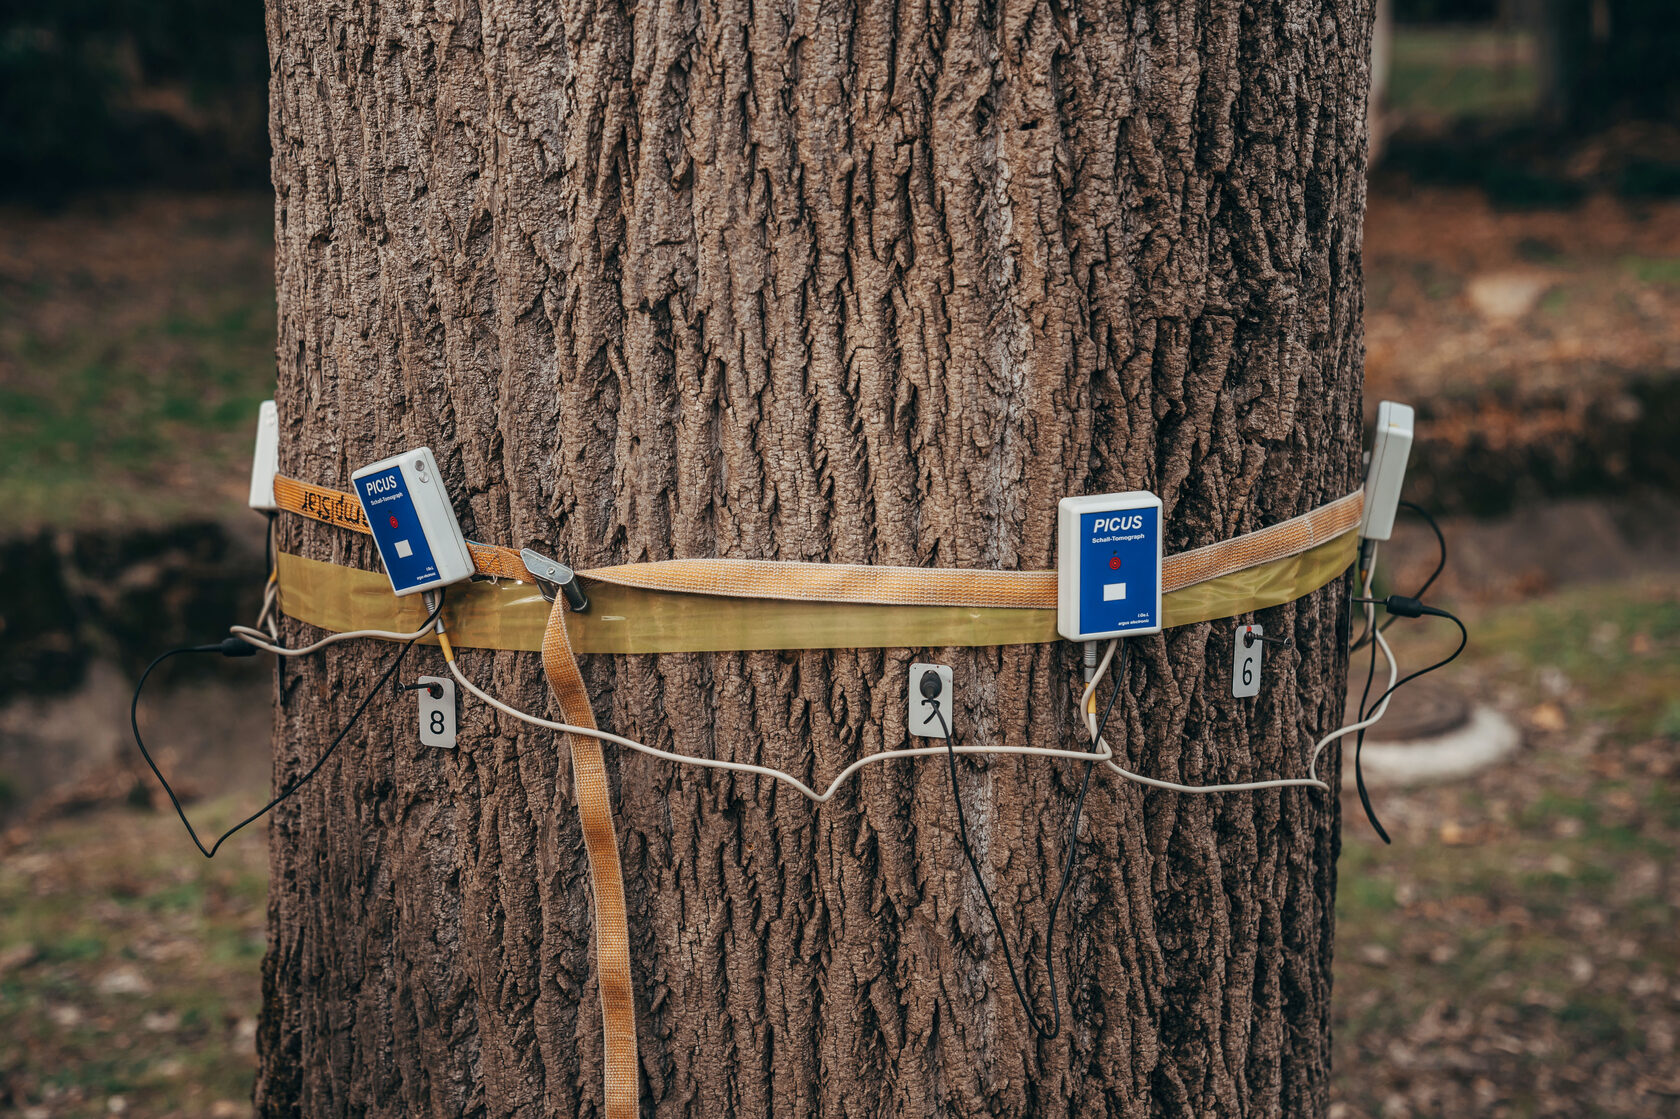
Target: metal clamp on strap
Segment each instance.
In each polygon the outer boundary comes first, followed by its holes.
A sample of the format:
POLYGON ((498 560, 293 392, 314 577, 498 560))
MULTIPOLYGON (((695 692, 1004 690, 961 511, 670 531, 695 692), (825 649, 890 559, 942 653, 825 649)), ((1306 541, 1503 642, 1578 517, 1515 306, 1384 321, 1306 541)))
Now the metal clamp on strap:
POLYGON ((580 613, 589 610, 589 601, 577 579, 576 573, 569 567, 527 548, 520 551, 520 560, 537 583, 546 602, 555 603, 557 592, 563 594, 570 608, 580 613))

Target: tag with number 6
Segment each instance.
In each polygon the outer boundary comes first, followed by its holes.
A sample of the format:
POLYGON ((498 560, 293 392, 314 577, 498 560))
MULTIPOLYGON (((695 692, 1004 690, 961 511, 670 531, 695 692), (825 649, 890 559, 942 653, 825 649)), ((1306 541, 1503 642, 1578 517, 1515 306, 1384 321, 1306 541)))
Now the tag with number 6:
POLYGON ((1265 643, 1260 639, 1264 632, 1264 627, 1256 624, 1236 626, 1233 671, 1232 693, 1234 697, 1243 698, 1256 696, 1260 689, 1260 681, 1265 643))

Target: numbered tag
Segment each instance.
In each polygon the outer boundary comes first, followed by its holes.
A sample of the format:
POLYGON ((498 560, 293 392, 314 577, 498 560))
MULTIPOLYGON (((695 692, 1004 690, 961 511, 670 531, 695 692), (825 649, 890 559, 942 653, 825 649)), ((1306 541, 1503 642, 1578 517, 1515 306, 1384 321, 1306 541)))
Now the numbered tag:
POLYGON ((1259 639, 1265 633, 1262 625, 1239 625, 1236 630, 1233 669, 1232 693, 1234 697, 1243 698, 1256 696, 1260 689, 1260 681, 1265 643, 1259 639))
POLYGON ((456 749, 457 729, 456 702, 456 686, 452 679, 421 675, 417 682, 422 685, 429 685, 416 691, 419 705, 420 739, 423 745, 449 749, 456 749))

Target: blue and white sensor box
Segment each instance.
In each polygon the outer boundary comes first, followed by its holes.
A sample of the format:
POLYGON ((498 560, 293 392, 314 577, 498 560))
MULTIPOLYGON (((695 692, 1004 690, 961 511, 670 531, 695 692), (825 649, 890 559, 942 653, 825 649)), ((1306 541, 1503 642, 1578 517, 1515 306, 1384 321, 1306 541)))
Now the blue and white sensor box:
POLYGON ((1162 629, 1161 567, 1162 563, 1161 500, 1145 490, 1122 493, 1063 498, 1058 508, 1058 631, 1066 640, 1081 641, 1157 633, 1162 629))
POLYGON ((368 465, 352 474, 353 484, 396 596, 403 596, 466 580, 476 571, 433 455, 425 446, 368 465))

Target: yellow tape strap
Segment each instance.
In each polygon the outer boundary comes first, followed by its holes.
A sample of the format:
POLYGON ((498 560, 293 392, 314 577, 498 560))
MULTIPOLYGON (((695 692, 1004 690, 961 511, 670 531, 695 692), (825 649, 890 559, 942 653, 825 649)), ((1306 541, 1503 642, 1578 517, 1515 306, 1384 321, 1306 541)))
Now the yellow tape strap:
MULTIPOLYGON (((665 560, 577 571, 580 577, 597 582, 664 592, 782 600, 885 605, 1034 609, 1056 609, 1058 575, 1053 571, 1020 572, 728 559, 665 560)), ((1355 529, 1364 507, 1362 489, 1304 514, 1264 529, 1164 558, 1161 590, 1168 593, 1293 555, 1355 529)), ((355 496, 277 475, 274 488, 278 504, 289 511, 362 533, 370 532, 355 496)), ((468 542, 478 571, 485 575, 529 581, 530 577, 514 549, 468 542)))
MULTIPOLYGON (((605 1115, 610 1119, 635 1119, 638 1114, 638 1063, 625 891, 617 841, 613 826, 611 794, 600 740, 588 736, 568 735, 578 811, 588 859, 595 914, 597 976, 603 1023, 605 1115)), ((546 675, 568 723, 593 729, 596 725, 586 688, 568 639, 564 596, 557 596, 544 627, 542 654, 546 675)))
MULTIPOLYGON (((1055 610, 975 607, 855 605, 667 593, 598 582, 589 587, 591 606, 587 613, 567 615, 571 646, 581 654, 628 654, 769 649, 856 648, 930 648, 1044 643, 1058 640, 1055 610)), ((407 632, 420 627, 426 610, 417 596, 395 599, 384 575, 282 553, 277 558, 280 607, 289 616, 328 631, 379 629, 407 632)), ((1241 614, 1293 601, 1336 579, 1356 558, 1357 537, 1346 533, 1306 551, 1164 595, 1164 624, 1170 627, 1241 614)), ((534 651, 541 650, 550 608, 532 585, 471 583, 449 587, 444 612, 453 641, 459 646, 534 651)))

